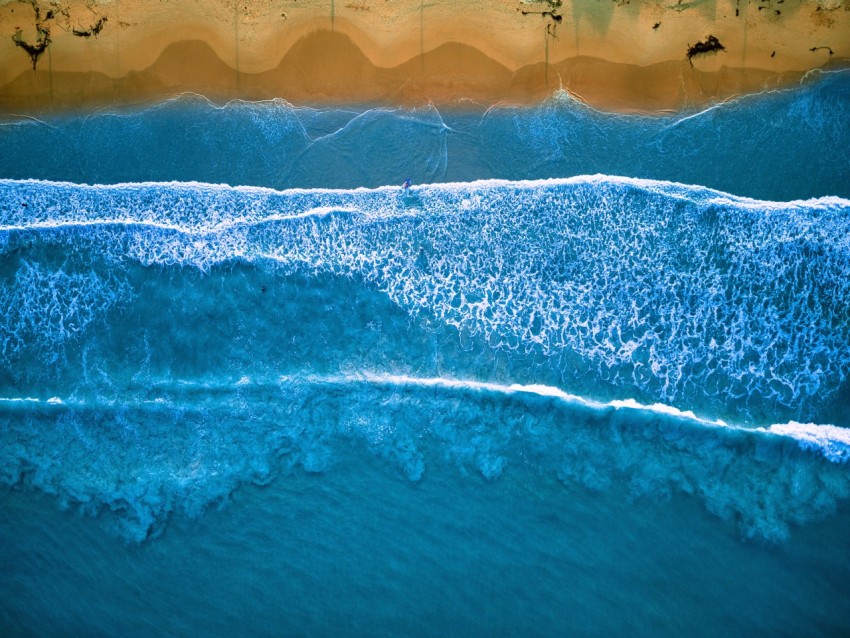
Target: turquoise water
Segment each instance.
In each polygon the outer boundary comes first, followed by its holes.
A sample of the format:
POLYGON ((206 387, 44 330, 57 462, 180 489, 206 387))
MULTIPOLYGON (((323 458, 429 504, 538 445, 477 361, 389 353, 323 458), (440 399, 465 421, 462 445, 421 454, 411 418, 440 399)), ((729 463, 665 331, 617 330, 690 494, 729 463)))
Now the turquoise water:
POLYGON ((0 595, 0 629, 6 635, 742 635, 847 635, 850 540, 850 198, 850 75, 835 72, 784 92, 766 93, 682 116, 636 117, 597 113, 558 95, 538 107, 452 110, 307 109, 277 101, 216 106, 193 95, 141 110, 9 119, 0 124, 0 595), (406 192, 395 186, 410 174, 415 186, 406 192))

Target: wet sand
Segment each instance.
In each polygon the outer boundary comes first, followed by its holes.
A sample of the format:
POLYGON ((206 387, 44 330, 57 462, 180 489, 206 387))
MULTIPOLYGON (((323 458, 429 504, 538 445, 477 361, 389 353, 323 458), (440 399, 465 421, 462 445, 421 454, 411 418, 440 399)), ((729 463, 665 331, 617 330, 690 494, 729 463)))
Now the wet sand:
POLYGON ((288 0, 233 3, 222 0, 114 0, 97 4, 74 1, 18 0, 0 5, 0 113, 16 113, 142 103, 185 92, 197 92, 214 100, 282 98, 296 104, 457 104, 534 103, 561 87, 593 106, 607 110, 652 112, 687 109, 738 95, 793 84, 812 69, 845 66, 850 58, 850 5, 845 0, 673 1, 547 0, 543 2, 472 0, 427 3, 422 0, 288 0), (689 49, 707 41, 712 34, 723 49, 687 56, 689 49))

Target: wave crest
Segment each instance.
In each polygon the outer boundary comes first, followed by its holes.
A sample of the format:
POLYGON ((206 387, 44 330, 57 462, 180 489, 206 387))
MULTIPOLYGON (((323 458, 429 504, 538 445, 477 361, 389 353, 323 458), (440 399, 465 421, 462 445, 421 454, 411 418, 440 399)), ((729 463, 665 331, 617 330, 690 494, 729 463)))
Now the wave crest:
POLYGON ((387 463, 410 481, 427 480, 429 472, 454 471, 493 480, 518 469, 555 475, 567 486, 599 491, 624 484, 634 498, 666 499, 679 492, 701 500, 709 511, 738 526, 744 536, 780 541, 790 536, 792 526, 823 518, 850 496, 850 474, 845 463, 850 444, 845 430, 831 426, 784 424, 765 430, 725 426, 668 408, 627 402, 600 403, 547 386, 512 386, 455 380, 374 374, 347 375, 290 375, 272 380, 244 378, 230 382, 148 379, 117 401, 57 397, 0 401, 0 479, 6 484, 25 483, 54 494, 64 503, 95 513, 109 510, 121 534, 138 542, 160 533, 173 512, 197 517, 210 505, 224 503, 232 491, 245 482, 263 484, 294 471, 332 472, 338 460, 359 450, 387 463))

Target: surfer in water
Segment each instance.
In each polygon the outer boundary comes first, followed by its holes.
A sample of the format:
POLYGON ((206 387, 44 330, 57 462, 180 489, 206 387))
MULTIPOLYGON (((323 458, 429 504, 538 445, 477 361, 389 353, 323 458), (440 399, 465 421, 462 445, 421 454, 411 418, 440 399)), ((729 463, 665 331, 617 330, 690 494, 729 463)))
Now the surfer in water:
POLYGON ((412 183, 411 177, 409 177, 403 182, 402 187, 402 189, 406 190, 409 189, 412 183))

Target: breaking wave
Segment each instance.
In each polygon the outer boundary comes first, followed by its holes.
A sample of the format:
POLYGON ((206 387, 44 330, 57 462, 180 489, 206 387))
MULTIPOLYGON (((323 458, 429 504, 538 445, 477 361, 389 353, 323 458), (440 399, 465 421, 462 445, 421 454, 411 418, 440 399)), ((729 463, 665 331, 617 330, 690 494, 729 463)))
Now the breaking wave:
POLYGON ((24 483, 57 495, 62 503, 104 515, 128 538, 142 540, 160 532, 173 511, 196 516, 246 482, 264 483, 292 471, 326 472, 355 449, 383 460, 412 482, 426 478, 430 468, 446 467, 492 480, 518 466, 556 476, 565 484, 595 491, 625 485, 633 497, 665 498, 688 493, 749 537, 784 540, 794 525, 824 517, 850 495, 847 374, 850 369, 850 201, 835 197, 780 203, 741 198, 710 189, 666 182, 597 176, 528 182, 493 181, 401 188, 282 191, 192 183, 94 185, 0 180, 0 300, 7 311, 0 318, 0 473, 4 484, 24 483))
POLYGON ((0 294, 13 311, 2 318, 0 346, 7 366, 26 348, 46 348, 73 336, 115 304, 132 297, 128 266, 193 268, 204 274, 238 261, 279 277, 328 275, 339 277, 355 290, 377 290, 412 318, 427 318, 518 360, 532 361, 554 372, 557 383, 603 399, 625 395, 755 424, 776 420, 833 419, 846 403, 850 334, 850 202, 836 197, 779 204, 741 198, 703 188, 643 180, 598 176, 534 182, 482 182, 421 187, 405 193, 396 188, 286 191, 191 184, 140 184, 93 187, 41 182, 1 182, 0 236, 9 259, 0 294), (52 319, 40 329, 45 313, 52 319))
POLYGON ((788 423, 757 430, 730 426, 661 406, 642 406, 630 400, 603 404, 544 386, 502 386, 490 383, 363 374, 350 376, 289 376, 267 380, 242 379, 232 382, 155 380, 126 390, 120 402, 22 398, 0 401, 3 455, 0 476, 5 483, 24 482, 58 496, 62 504, 105 515, 126 538, 139 541, 159 533, 173 511, 195 517, 211 505, 222 504, 241 482, 263 484, 291 471, 327 472, 356 446, 385 461, 412 482, 422 480, 431 468, 445 466, 492 481, 517 464, 556 475, 565 485, 605 491, 615 482, 627 485, 633 498, 667 498, 679 492, 699 498, 710 512, 738 526, 744 536, 779 541, 788 537, 791 526, 823 518, 850 496, 849 439, 844 428, 788 423))

